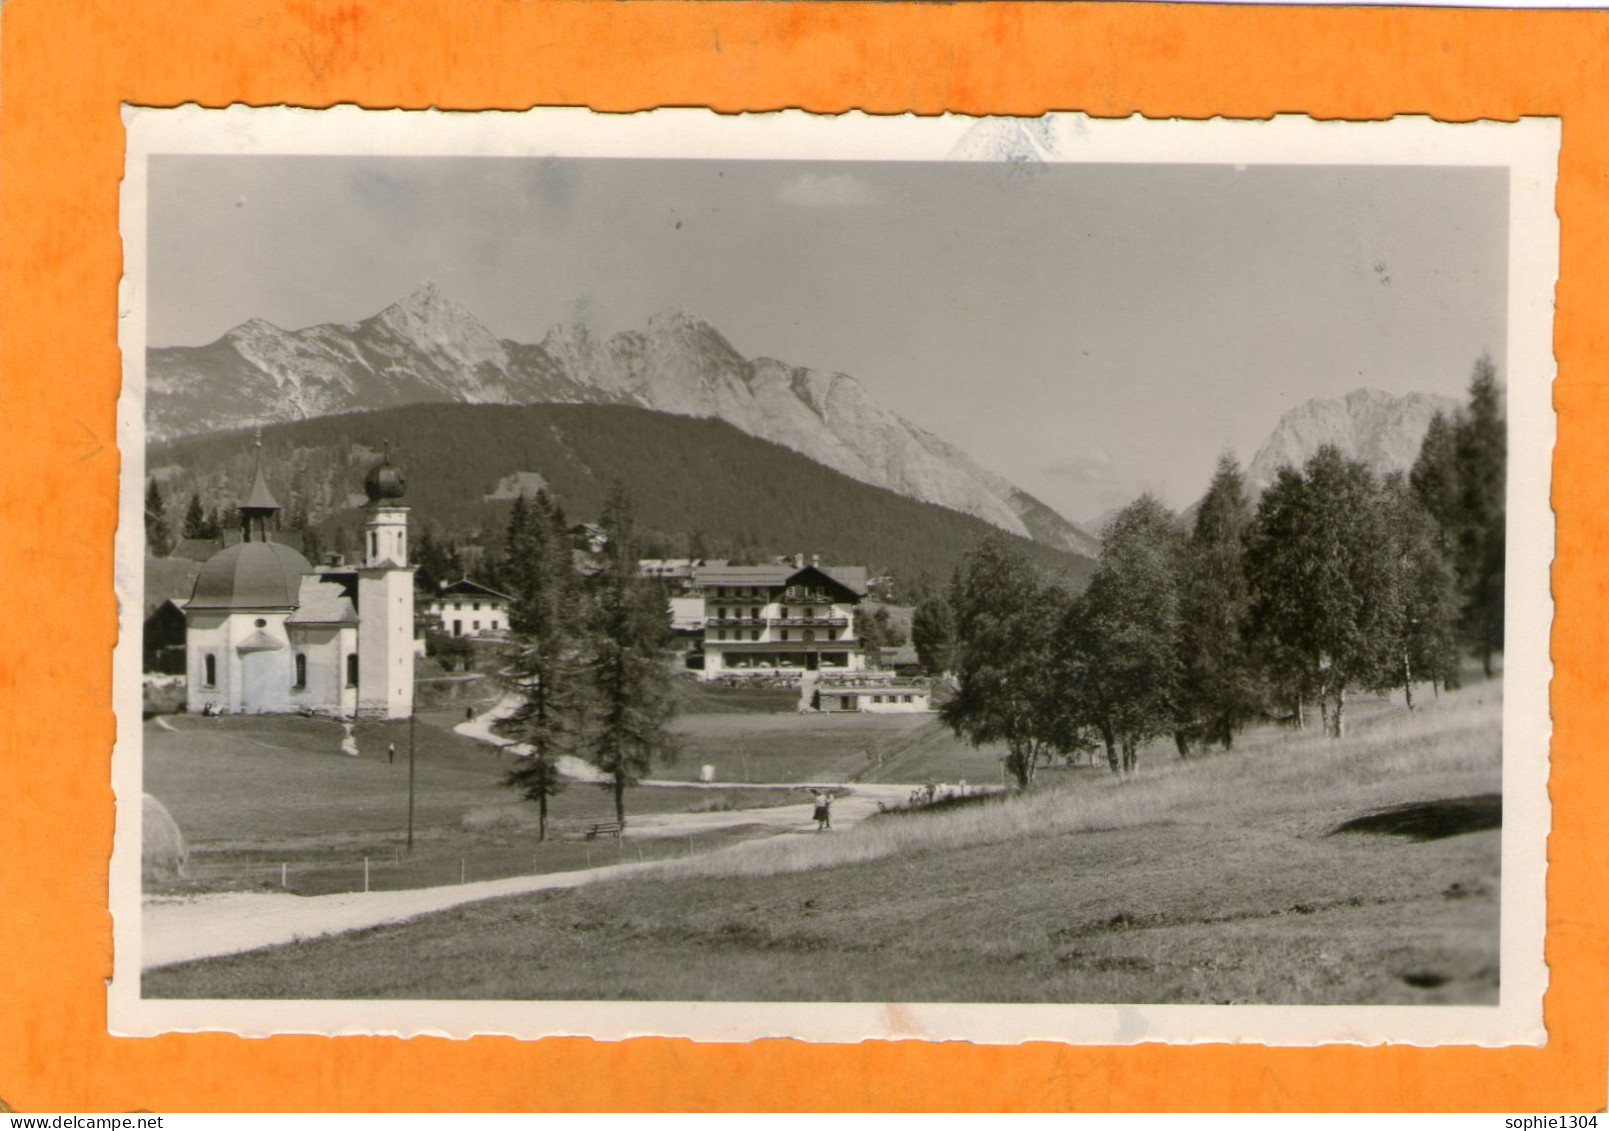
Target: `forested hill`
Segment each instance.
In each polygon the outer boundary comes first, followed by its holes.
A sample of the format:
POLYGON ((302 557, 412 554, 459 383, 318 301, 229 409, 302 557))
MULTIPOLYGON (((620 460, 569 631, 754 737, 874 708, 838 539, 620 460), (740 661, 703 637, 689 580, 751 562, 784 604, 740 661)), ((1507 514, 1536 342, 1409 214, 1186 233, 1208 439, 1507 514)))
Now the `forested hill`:
MULTIPOLYGON (((595 520, 612 479, 621 478, 637 502, 641 526, 652 535, 647 556, 700 556, 758 560, 785 553, 820 553, 824 561, 861 563, 906 582, 944 582, 967 549, 998 529, 972 516, 859 482, 781 446, 749 436, 725 422, 612 405, 454 405, 428 404, 266 426, 262 432, 263 469, 290 526, 306 524, 322 547, 355 550, 363 477, 386 442, 406 476, 416 535, 427 531, 463 543, 499 546, 513 493, 542 480, 575 522, 595 520)), ((147 453, 148 473, 161 484, 169 516, 181 515, 193 492, 207 510, 234 506, 250 486, 255 451, 250 433, 232 432, 153 445, 147 453)), ((1093 567, 1091 559, 1004 534, 1042 567, 1081 585, 1093 567)))

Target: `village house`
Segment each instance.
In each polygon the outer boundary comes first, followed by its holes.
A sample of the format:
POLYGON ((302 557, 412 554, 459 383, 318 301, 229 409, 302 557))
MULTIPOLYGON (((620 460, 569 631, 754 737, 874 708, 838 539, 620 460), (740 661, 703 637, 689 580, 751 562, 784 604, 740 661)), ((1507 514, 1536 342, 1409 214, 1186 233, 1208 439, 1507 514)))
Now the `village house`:
POLYGON ((503 636, 509 631, 509 612, 513 597, 464 577, 454 582, 444 584, 423 602, 423 613, 440 625, 442 631, 454 637, 471 636, 503 636))
POLYGON ((702 640, 688 643, 686 665, 709 680, 726 675, 757 675, 783 672, 858 671, 865 668, 865 653, 856 631, 857 606, 866 593, 866 569, 859 566, 822 566, 817 559, 806 565, 802 554, 781 564, 737 566, 718 560, 695 565, 683 595, 672 599, 672 619, 685 630, 702 623, 702 640))

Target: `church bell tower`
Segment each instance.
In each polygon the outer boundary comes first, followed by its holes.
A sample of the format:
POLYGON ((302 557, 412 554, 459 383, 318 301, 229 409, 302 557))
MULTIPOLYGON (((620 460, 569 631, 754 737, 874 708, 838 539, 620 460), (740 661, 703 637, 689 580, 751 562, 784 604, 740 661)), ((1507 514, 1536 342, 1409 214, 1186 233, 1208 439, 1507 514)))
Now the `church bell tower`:
POLYGON ((403 472, 391 463, 388 451, 369 472, 363 485, 368 496, 364 564, 358 571, 358 713, 369 717, 406 718, 413 712, 413 682, 414 569, 408 565, 407 508, 401 501, 407 488, 403 472))

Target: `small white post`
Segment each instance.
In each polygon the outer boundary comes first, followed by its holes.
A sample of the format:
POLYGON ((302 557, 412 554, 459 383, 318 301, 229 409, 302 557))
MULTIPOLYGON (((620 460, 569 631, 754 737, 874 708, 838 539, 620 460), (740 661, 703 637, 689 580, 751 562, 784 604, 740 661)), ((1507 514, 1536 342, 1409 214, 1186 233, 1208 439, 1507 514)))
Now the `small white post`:
POLYGON ((590 845, 586 845, 585 848, 587 867, 590 868, 592 863, 590 851, 590 845))
POLYGON ((282 889, 288 887, 287 880, 287 864, 282 861, 281 870, 281 883, 282 889))
POLYGON ((370 892, 370 861, 369 857, 365 856, 364 861, 364 889, 365 893, 370 892))
POLYGON ((466 878, 466 862, 461 858, 461 873, 460 884, 464 883, 466 878))

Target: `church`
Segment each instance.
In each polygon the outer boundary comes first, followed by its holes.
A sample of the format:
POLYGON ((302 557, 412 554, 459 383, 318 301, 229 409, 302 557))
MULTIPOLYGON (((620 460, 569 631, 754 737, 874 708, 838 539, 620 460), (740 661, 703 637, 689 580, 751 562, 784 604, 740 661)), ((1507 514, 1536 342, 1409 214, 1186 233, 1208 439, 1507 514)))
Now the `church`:
POLYGON ((258 467, 250 494, 240 508, 243 540, 214 554, 204 563, 184 610, 188 710, 193 713, 307 713, 403 719, 412 713, 414 680, 414 570, 409 566, 404 475, 386 457, 367 474, 364 486, 368 501, 363 565, 351 568, 338 560, 316 569, 294 548, 269 539, 272 521, 280 509, 263 478, 259 445, 258 467))

